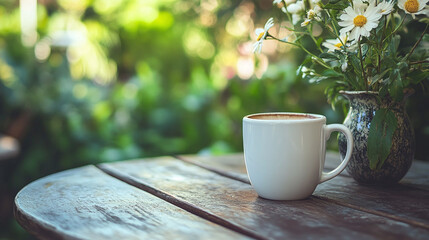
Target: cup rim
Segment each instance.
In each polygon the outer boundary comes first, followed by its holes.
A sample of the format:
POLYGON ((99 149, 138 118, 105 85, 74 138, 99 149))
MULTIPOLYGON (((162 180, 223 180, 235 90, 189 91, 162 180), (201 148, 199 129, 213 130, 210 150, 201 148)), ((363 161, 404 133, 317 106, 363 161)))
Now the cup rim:
POLYGON ((285 123, 293 123, 312 122, 316 122, 325 120, 326 122, 326 118, 324 115, 309 113, 288 112, 263 112, 261 113, 257 113, 249 114, 243 117, 243 121, 257 122, 261 122, 268 123, 266 122, 285 123), (252 118, 250 117, 256 116, 260 116, 262 115, 289 115, 302 116, 306 117, 310 116, 309 118, 301 119, 258 119, 252 118))

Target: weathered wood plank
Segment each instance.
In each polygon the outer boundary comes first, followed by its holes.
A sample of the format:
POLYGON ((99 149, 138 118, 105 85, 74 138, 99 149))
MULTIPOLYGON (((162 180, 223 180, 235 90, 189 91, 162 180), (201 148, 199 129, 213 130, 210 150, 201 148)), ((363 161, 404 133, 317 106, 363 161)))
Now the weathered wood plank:
MULTIPOLYGON (((188 155, 176 156, 180 159, 210 170, 229 177, 235 179, 245 182, 249 182, 246 174, 247 174, 244 162, 244 156, 242 152, 234 154, 212 157, 193 155, 188 155)), ((418 160, 414 160, 412 165, 406 176, 399 182, 404 185, 425 190, 429 190, 429 164, 418 160)), ((326 157, 325 170, 328 171, 333 169, 339 165, 341 160, 339 153, 331 152, 327 152, 326 157)), ((345 169, 340 175, 342 176, 351 177, 345 169)))
MULTIPOLYGON (((192 163, 196 165, 225 176, 244 182, 249 183, 245 166, 245 162, 243 153, 235 153, 237 154, 232 154, 212 157, 208 156, 189 155, 185 155, 177 156, 176 157, 184 161, 192 163)), ((339 165, 341 161, 339 153, 327 152, 326 157, 325 170, 328 171, 333 169, 339 165)), ((350 176, 346 171, 342 171, 341 175, 346 176, 350 176)))
POLYGON ((429 163, 416 160, 414 160, 410 169, 403 179, 399 182, 402 184, 413 187, 426 190, 429 191, 429 163))
MULTIPOLYGON (((193 155, 187 155, 177 156, 177 158, 223 175, 238 180, 249 183, 244 161, 244 157, 242 153, 238 153, 227 155, 214 157, 193 155)), ((425 190, 429 190, 429 163, 421 162, 423 161, 414 160, 410 169, 404 178, 400 182, 402 185, 421 189, 425 190)), ((338 153, 331 152, 327 152, 326 156, 325 171, 332 170, 340 164, 340 157, 338 153)), ((346 170, 339 175, 347 177, 351 177, 346 170)))
POLYGON ((200 218, 139 189, 118 180, 104 173, 92 165, 80 168, 66 171, 42 178, 28 185, 17 194, 15 201, 15 214, 18 221, 25 229, 42 239, 190 239, 242 239, 247 237, 200 218))
MULTIPOLYGON (((415 160, 413 167, 410 170, 405 179, 399 184, 395 186, 385 187, 362 186, 356 183, 352 178, 340 176, 318 186, 315 191, 314 195, 341 205, 384 216, 418 226, 429 228, 429 210, 426 206, 429 202, 429 192, 421 190, 416 188, 415 180, 419 178, 425 178, 429 169, 424 176, 424 171, 429 165, 415 160)), ((233 176, 241 181, 249 183, 245 170, 244 161, 242 154, 234 154, 234 155, 215 157, 206 157, 182 156, 181 159, 202 166, 207 169, 214 168, 216 172, 226 172, 229 174, 222 174, 227 176, 233 172, 233 176)), ((336 160, 334 154, 328 154, 326 162, 333 166, 339 162, 339 156, 336 160)), ((427 188, 429 184, 423 184, 427 188)))
POLYGON ((362 186, 356 183, 353 179, 340 176, 330 181, 322 184, 317 187, 314 195, 326 199, 332 200, 337 204, 350 207, 375 214, 387 217, 416 226, 424 227, 429 229, 429 209, 427 205, 429 202, 429 191, 422 190, 401 185, 386 187, 362 186))
MULTIPOLYGON (((414 160, 408 172, 400 182, 403 185, 407 186, 421 189, 425 190, 429 190, 429 163, 420 161, 418 160, 414 160)), ((328 152, 326 158, 326 163, 325 165, 326 169, 334 169, 340 162, 340 154, 332 152, 328 152)), ((351 177, 347 171, 343 171, 341 175, 343 176, 347 176, 351 177)), ((238 160, 238 162, 240 161, 242 160, 238 160)), ((233 170, 235 169, 230 169, 233 170)))
POLYGON ((232 154, 214 157, 193 155, 189 155, 175 156, 177 158, 181 160, 198 166, 227 177, 241 181, 245 183, 250 183, 247 176, 247 171, 245 165, 244 157, 243 153, 238 153, 236 154, 232 154))
POLYGON ((103 170, 131 184, 151 192, 166 200, 184 208, 193 208, 197 212, 203 211, 209 216, 215 216, 219 219, 226 220, 247 230, 271 239, 299 238, 322 239, 337 237, 344 239, 353 239, 357 238, 370 239, 387 239, 391 238, 404 239, 423 239, 429 236, 429 229, 415 227, 408 224, 336 204, 313 197, 303 201, 272 201, 259 198, 253 190, 250 185, 231 179, 193 165, 173 159, 158 159, 153 161, 139 160, 106 164, 98 166, 103 170))
MULTIPOLYGON (((420 161, 418 160, 414 160, 408 172, 400 182, 403 185, 407 186, 421 189, 425 190, 429 190, 429 163, 420 161)), ((337 153, 331 152, 327 152, 325 168, 329 170, 334 169, 340 162, 341 156, 337 153)), ((351 177, 347 171, 343 171, 340 175, 351 177)), ((235 169, 230 169, 231 171, 235 171, 235 169)), ((237 160, 238 163, 242 160, 237 160)), ((208 161, 210 160, 205 160, 208 161)))

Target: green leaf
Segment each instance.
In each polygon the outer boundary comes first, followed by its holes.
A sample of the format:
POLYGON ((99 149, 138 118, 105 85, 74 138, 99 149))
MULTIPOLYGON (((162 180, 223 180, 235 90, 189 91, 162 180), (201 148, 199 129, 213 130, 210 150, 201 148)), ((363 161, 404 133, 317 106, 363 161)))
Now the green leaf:
POLYGON ((373 170, 380 169, 384 163, 390 153, 392 142, 393 135, 396 130, 397 126, 397 121, 395 116, 393 112, 388 109, 383 108, 376 111, 374 116, 371 122, 369 131, 367 147, 367 154, 370 164, 370 168, 373 170))
POLYGON ((319 48, 320 46, 324 40, 321 36, 320 38, 318 38, 316 43, 319 48))
POLYGON ((424 23, 429 24, 429 17, 425 17, 423 18, 418 21, 424 23))
POLYGON ((376 29, 376 33, 378 33, 382 30, 384 29, 385 22, 385 18, 381 18, 379 23, 376 29))
POLYGON ((355 71, 355 72, 360 73, 361 73, 361 68, 360 61, 356 55, 350 55, 350 57, 349 58, 352 65, 355 71))
POLYGON ((343 77, 343 74, 330 69, 326 69, 328 70, 323 71, 322 75, 328 77, 343 77))
POLYGON ((389 55, 389 57, 385 57, 383 60, 383 65, 388 66, 395 66, 397 62, 393 57, 394 56, 389 55))
POLYGON ((386 73, 387 74, 390 70, 391 72, 391 69, 386 69, 385 71, 379 74, 375 75, 372 79, 371 84, 370 82, 370 86, 372 86, 379 81, 382 80, 382 79, 386 73))
POLYGON ((339 57, 335 54, 327 52, 323 53, 322 52, 319 56, 320 58, 327 59, 339 59, 339 57))
POLYGON ((395 56, 396 53, 399 46, 400 41, 400 37, 401 36, 397 35, 393 37, 392 38, 389 44, 389 52, 391 56, 395 56))
POLYGON ((379 90, 379 96, 382 98, 388 95, 388 91, 387 87, 382 85, 379 90))
POLYGON ((362 78, 362 72, 361 63, 357 56, 354 54, 349 56, 349 59, 354 71, 354 73, 356 76, 356 83, 358 87, 355 89, 353 90, 363 90, 365 87, 364 82, 362 78))
POLYGON ((361 47, 362 52, 362 56, 365 57, 369 49, 370 49, 368 44, 362 44, 361 47))
POLYGON ((401 101, 403 98, 403 86, 402 79, 400 73, 401 72, 397 69, 395 69, 391 72, 390 78, 391 84, 388 86, 388 90, 390 95, 393 99, 397 101, 401 101))
POLYGON ((326 79, 328 79, 328 77, 322 76, 320 77, 314 76, 310 78, 309 83, 316 84, 317 84, 326 79))
POLYGON ((350 85, 352 86, 352 90, 361 90, 360 85, 359 87, 360 78, 357 77, 356 74, 349 72, 348 72, 344 74, 345 76, 345 78, 350 85))
POLYGON ((407 63, 402 61, 398 63, 397 62, 398 70, 399 68, 401 74, 403 75, 407 73, 409 69, 409 67, 407 63))

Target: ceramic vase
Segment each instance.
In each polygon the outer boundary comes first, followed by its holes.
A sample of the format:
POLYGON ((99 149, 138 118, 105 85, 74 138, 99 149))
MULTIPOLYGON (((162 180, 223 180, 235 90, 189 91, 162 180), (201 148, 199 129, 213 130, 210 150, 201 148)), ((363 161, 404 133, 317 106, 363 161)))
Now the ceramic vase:
MULTIPOLYGON (((378 99, 378 92, 354 91, 343 91, 339 92, 348 99, 350 107, 348 114, 344 121, 344 125, 350 129, 353 135, 354 141, 354 145, 353 154, 347 167, 348 172, 359 184, 374 185, 388 185, 396 183, 403 178, 411 166, 415 150, 415 143, 414 132, 410 121, 405 109, 405 101, 398 103, 394 103, 390 98, 378 99), (397 128, 393 136, 391 151, 381 168, 376 170, 370 169, 369 160, 367 156, 367 143, 370 126, 376 111, 381 108, 387 108, 389 105, 397 120, 397 128)), ((338 138, 340 152, 343 158, 346 152, 346 148, 347 144, 344 136, 341 133, 338 138)))

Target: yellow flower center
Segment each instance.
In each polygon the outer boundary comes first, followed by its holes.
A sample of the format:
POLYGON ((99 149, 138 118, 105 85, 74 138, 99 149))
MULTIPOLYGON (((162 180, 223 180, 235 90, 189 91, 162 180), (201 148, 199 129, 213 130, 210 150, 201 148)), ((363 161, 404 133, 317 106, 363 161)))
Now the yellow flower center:
POLYGON ((343 45, 341 42, 334 45, 336 48, 341 48, 343 45))
POLYGON ((404 5, 404 8, 410 13, 416 13, 418 11, 419 7, 419 2, 416 0, 407 0, 404 5))
MULTIPOLYGON (((362 15, 359 15, 355 17, 353 21, 354 25, 358 27, 362 27, 363 26, 367 23, 367 19, 366 17, 362 15)), ((407 0, 409 1, 411 0, 407 0)))
POLYGON ((258 35, 257 40, 258 42, 263 36, 265 32, 262 32, 258 35))

